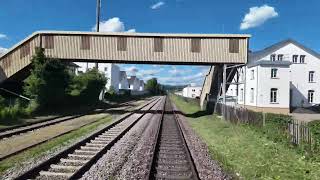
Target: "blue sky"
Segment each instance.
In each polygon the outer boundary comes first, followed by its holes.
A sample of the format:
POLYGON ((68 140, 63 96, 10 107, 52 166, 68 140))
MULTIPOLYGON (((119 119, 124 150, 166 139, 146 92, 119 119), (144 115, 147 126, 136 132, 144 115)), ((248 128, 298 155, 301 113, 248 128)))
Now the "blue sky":
MULTIPOLYGON (((284 39, 288 38, 292 38, 302 43, 318 52, 320 51, 320 21, 319 0, 219 0, 135 0, 102 0, 101 26, 103 30, 108 31, 164 32, 177 33, 244 33, 253 35, 250 41, 250 49, 257 50, 284 39)), ((0 52, 10 47, 35 31, 40 30, 62 30, 85 31, 92 31, 95 23, 95 0, 12 0, 8 1, 2 0, 0 4, 0 52)), ((130 72, 146 79, 152 77, 158 77, 162 83, 173 84, 195 83, 201 84, 205 73, 206 67, 196 66, 163 66, 141 65, 121 65, 122 69, 133 70, 130 72)))

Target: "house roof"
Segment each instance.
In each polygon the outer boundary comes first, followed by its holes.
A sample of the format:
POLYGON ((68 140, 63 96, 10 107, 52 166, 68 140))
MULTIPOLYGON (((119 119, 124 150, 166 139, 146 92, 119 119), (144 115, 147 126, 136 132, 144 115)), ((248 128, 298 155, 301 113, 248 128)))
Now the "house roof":
POLYGON ((283 47, 291 43, 297 46, 307 52, 320 59, 320 54, 309 48, 296 41, 292 39, 287 39, 282 41, 281 41, 266 48, 262 50, 250 53, 249 56, 249 62, 257 61, 258 60, 266 56, 283 47))
POLYGON ((128 82, 129 84, 133 84, 136 78, 136 76, 132 76, 128 78, 128 82))
POLYGON ((266 66, 279 66, 277 67, 281 66, 283 67, 284 66, 290 66, 292 63, 289 61, 278 61, 262 60, 258 60, 260 61, 255 61, 247 65, 249 68, 255 66, 259 65, 266 66))

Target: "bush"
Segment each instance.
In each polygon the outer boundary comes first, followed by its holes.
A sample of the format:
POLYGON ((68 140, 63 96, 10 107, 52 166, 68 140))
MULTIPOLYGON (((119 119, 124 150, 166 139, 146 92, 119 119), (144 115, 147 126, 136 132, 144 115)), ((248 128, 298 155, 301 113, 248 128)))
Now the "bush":
POLYGON ((70 88, 70 93, 73 97, 78 96, 74 99, 80 103, 85 104, 89 104, 94 103, 99 101, 99 96, 102 90, 104 89, 107 82, 107 78, 96 69, 95 68, 87 72, 74 77, 73 82, 70 88))
POLYGON ((312 147, 312 151, 316 153, 320 153, 320 120, 316 121, 313 121, 308 123, 308 126, 310 129, 313 140, 314 141, 312 147))

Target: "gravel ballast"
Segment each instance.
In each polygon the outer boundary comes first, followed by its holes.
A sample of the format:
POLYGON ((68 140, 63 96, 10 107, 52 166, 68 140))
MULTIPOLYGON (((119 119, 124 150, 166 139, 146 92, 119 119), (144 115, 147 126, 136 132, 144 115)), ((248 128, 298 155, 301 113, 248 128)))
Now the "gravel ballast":
MULTIPOLYGON (((103 156, 98 160, 96 164, 91 167, 90 170, 83 175, 82 179, 86 179, 90 180, 97 179, 114 179, 118 172, 121 172, 122 167, 129 161, 132 159, 129 157, 136 147, 136 146, 143 134, 151 125, 155 122, 151 121, 153 118, 153 114, 148 113, 141 118, 137 124, 133 127, 103 156)), ((152 110, 157 110, 162 103, 164 99, 162 99, 159 103, 152 108, 152 110)))
MULTIPOLYGON (((194 131, 189 125, 185 116, 181 115, 182 114, 177 114, 178 120, 179 123, 183 132, 183 134, 186 140, 187 145, 189 149, 198 173, 199 177, 204 180, 228 180, 232 178, 226 174, 222 169, 218 162, 212 159, 211 159, 210 155, 209 150, 206 144, 198 137, 194 131)), ((179 111, 175 105, 173 103, 173 107, 175 111, 179 111)))

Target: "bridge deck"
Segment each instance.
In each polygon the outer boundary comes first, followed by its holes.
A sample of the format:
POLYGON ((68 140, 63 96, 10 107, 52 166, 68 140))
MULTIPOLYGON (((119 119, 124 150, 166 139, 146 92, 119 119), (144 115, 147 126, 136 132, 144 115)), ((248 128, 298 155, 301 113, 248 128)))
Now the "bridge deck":
POLYGON ((26 68, 30 63, 30 61, 35 52, 35 47, 41 47, 45 49, 45 53, 47 57, 60 59, 68 61, 105 62, 128 63, 163 64, 189 64, 198 65, 227 63, 231 64, 246 63, 248 55, 248 45, 249 35, 229 34, 170 34, 148 33, 105 33, 87 32, 41 31, 33 34, 10 49, 7 53, 0 57, 0 83, 26 68))

